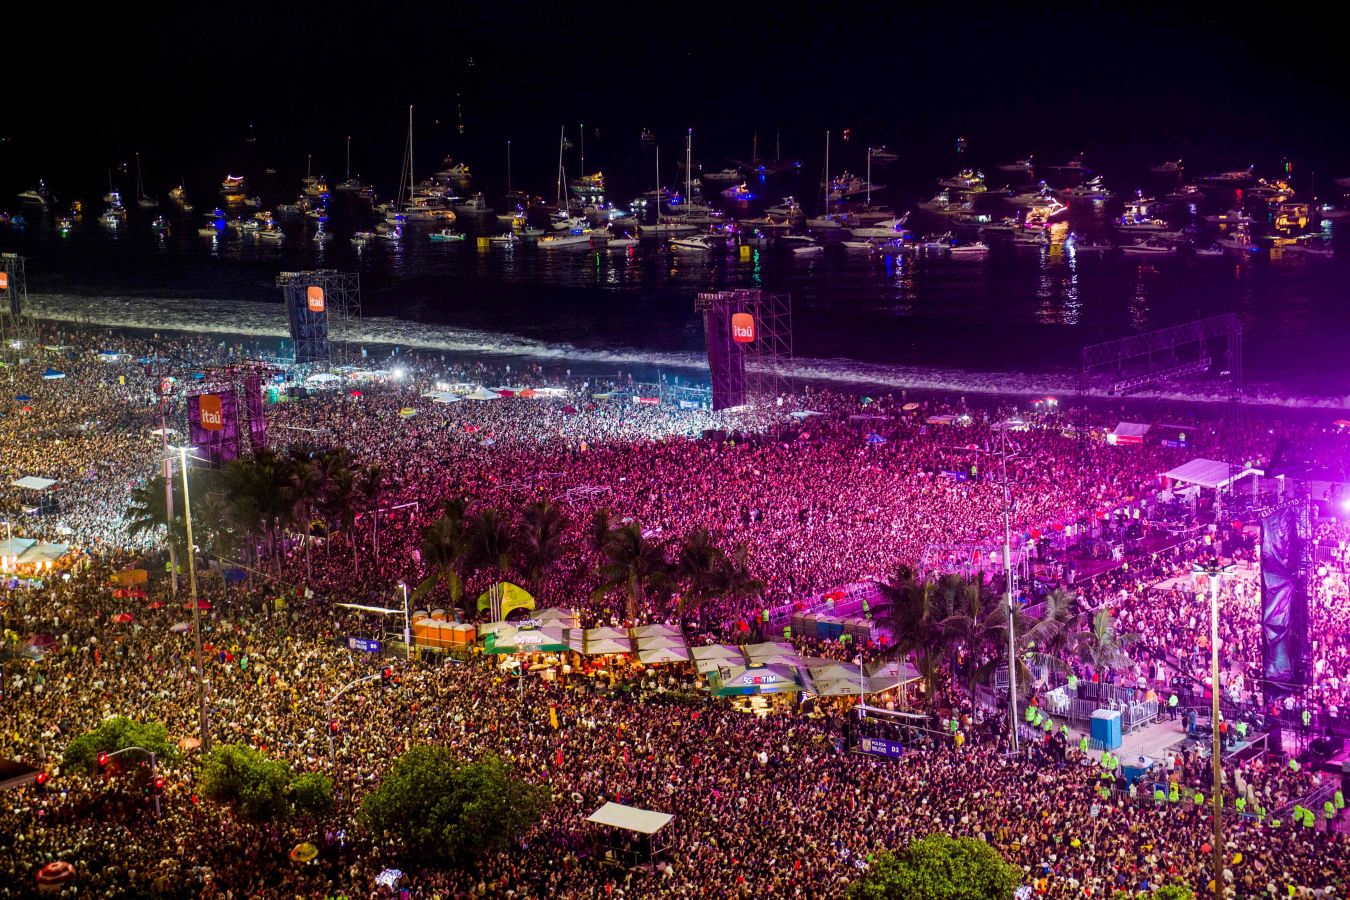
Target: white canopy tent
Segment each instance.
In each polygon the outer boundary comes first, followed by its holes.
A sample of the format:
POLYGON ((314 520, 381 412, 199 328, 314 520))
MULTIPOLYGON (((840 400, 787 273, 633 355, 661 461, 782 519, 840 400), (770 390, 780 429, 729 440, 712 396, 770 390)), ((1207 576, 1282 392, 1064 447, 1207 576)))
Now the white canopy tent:
POLYGON ((1108 443, 1119 444, 1130 444, 1135 445, 1142 444, 1144 438, 1151 428, 1150 424, 1126 422, 1122 421, 1118 423, 1114 430, 1107 435, 1108 443))
POLYGON ((57 483, 55 480, 36 476, 25 476, 12 482, 11 485, 17 487, 37 491, 46 491, 57 483))
POLYGON ((501 395, 482 386, 478 386, 476 389, 464 396, 464 400, 476 400, 480 401, 501 399, 501 395))
POLYGON ((649 649, 638 649, 638 658, 640 662, 650 665, 689 661, 689 651, 682 647, 664 647, 649 649))
POLYGON ((632 629, 633 636, 640 639, 658 636, 682 637, 680 630, 673 626, 662 624, 653 624, 649 625, 641 626, 632 629))
POLYGON ((1209 489, 1216 489, 1227 487, 1248 476, 1264 476, 1264 471, 1258 468, 1241 466, 1203 458, 1198 458, 1162 474, 1167 478, 1177 482, 1209 489))
POLYGON ((603 858, 605 862, 631 868, 646 864, 654 867, 656 858, 666 850, 666 841, 661 832, 675 818, 671 814, 622 805, 612 802, 608 802, 585 820, 590 823, 602 826, 608 829, 603 858))
POLYGON ((631 807, 612 802, 608 802, 598 810, 587 818, 588 822, 648 835, 657 833, 674 819, 674 815, 631 807))

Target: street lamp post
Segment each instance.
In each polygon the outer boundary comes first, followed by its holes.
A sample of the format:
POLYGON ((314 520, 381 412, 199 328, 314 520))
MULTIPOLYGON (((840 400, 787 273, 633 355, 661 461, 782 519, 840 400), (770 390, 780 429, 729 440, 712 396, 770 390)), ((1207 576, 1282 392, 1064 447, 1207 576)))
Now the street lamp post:
POLYGON ((400 582, 399 585, 402 590, 403 600, 404 628, 403 636, 405 647, 405 658, 411 658, 412 654, 412 647, 409 610, 409 599, 408 588, 406 582, 400 582))
POLYGON ((1216 557, 1207 562, 1196 565, 1193 570, 1196 574, 1203 574, 1208 578, 1210 601, 1210 620, 1212 720, 1212 816, 1213 820, 1212 863, 1216 895, 1222 888, 1223 856, 1222 822, 1222 745, 1220 734, 1220 682, 1218 620, 1218 593, 1224 574, 1232 570, 1233 565, 1223 566, 1216 557))
POLYGON ((334 721, 333 714, 333 703, 346 691, 361 684, 381 677, 382 673, 377 672, 354 680, 345 685, 326 700, 328 741, 330 753, 330 761, 336 767, 336 753, 334 735, 332 725, 334 721))
POLYGON ((195 547, 193 536, 187 462, 187 446, 179 446, 178 450, 181 466, 186 532, 190 595, 192 604, 195 644, 195 655, 198 672, 199 717, 202 749, 203 753, 210 752, 210 738, 207 714, 206 691, 206 678, 202 650, 200 609, 195 574, 195 547))
POLYGON ((137 751, 148 754, 151 766, 152 791, 151 792, 154 799, 154 806, 156 818, 161 816, 161 803, 159 793, 155 786, 155 782, 158 776, 157 763, 157 756, 155 752, 139 746, 131 746, 102 755, 100 761, 113 758, 126 752, 137 751))
POLYGON ((1001 475, 1003 495, 1004 540, 1002 552, 1005 575, 1005 599, 1008 622, 1009 718, 1011 752, 1015 755, 1018 751, 1017 729, 1018 725, 1017 712, 1015 606, 1011 560, 1010 513, 1011 501, 1007 470, 1007 433, 1005 428, 1002 434, 1001 463, 1001 475))

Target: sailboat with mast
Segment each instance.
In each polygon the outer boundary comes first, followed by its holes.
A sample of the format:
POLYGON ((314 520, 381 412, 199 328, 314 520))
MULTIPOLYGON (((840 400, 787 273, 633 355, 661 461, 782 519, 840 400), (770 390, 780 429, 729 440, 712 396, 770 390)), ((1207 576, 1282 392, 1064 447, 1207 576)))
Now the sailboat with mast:
POLYGON ((660 154, 658 145, 655 149, 656 164, 656 192, 655 196, 656 216, 656 222, 651 225, 639 227, 639 237, 656 238, 661 238, 687 234, 697 231, 698 227, 685 221, 671 220, 665 218, 662 213, 662 203, 663 191, 660 180, 660 154))
POLYGON ((335 190, 342 193, 356 194, 368 197, 373 195, 373 189, 358 177, 352 178, 350 161, 351 157, 351 136, 346 137, 346 173, 345 178, 342 182, 335 186, 335 190))
POLYGON ((142 209, 153 209, 158 208, 159 202, 156 198, 146 195, 144 190, 141 165, 139 153, 136 153, 137 181, 137 205, 142 209))
POLYGON ((690 225, 710 225, 722 216, 720 212, 695 199, 693 191, 692 164, 692 128, 689 128, 686 138, 686 155, 684 167, 686 178, 686 189, 683 197, 677 202, 672 199, 669 211, 673 218, 690 225))

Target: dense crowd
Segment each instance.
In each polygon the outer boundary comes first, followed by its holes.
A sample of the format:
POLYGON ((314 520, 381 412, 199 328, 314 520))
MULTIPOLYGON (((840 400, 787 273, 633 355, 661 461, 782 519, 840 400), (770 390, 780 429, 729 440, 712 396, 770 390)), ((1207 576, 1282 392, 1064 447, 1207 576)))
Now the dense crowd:
MULTIPOLYGON (((152 542, 127 535, 123 515, 130 491, 157 466, 159 411, 154 365, 104 362, 89 350, 105 339, 74 335, 59 363, 67 378, 42 382, 32 366, 15 370, 13 397, 0 400, 0 495, 9 510, 30 500, 8 482, 28 473, 58 479, 56 513, 17 520, 26 535, 71 541, 89 552, 85 563, 3 592, 3 628, 16 638, 49 634, 54 643, 39 657, 9 664, 0 753, 57 774, 47 785, 8 792, 0 806, 0 896, 28 894, 41 864, 67 858, 81 871, 72 891, 91 896, 385 896, 374 880, 386 866, 406 868, 413 897, 836 897, 877 852, 934 831, 985 839, 1024 872, 1026 884, 1049 897, 1106 897, 1180 879, 1202 888, 1207 880, 1208 807, 1187 800, 1207 785, 1207 762, 1181 753, 1165 764, 1187 799, 1157 801, 1149 790, 1102 778, 1103 766, 1057 738, 1034 742, 1025 757, 1006 758, 1003 722, 944 676, 925 723, 945 738, 916 741, 898 761, 847 753, 848 720, 834 705, 768 718, 741 714, 695 690, 705 683, 692 669, 527 679, 523 685, 483 655, 461 664, 406 663, 397 689, 359 689, 341 698, 344 727, 329 761, 326 697, 382 663, 342 644, 371 623, 333 600, 391 595, 394 583, 422 578, 417 536, 447 496, 506 508, 545 496, 565 506, 573 548, 540 588, 542 605, 579 606, 588 625, 622 620, 619 597, 592 597, 594 559, 583 534, 591 510, 602 507, 664 541, 705 524, 722 540, 745 543, 764 597, 707 604, 689 624, 703 639, 726 638, 763 606, 792 602, 865 577, 887 577, 898 562, 934 566, 997 547, 1003 535, 1002 488, 992 474, 1009 409, 930 400, 908 411, 909 398, 806 393, 759 412, 718 413, 636 403, 609 394, 625 380, 554 376, 568 396, 439 404, 421 394, 441 381, 542 385, 543 375, 400 356, 404 377, 268 407, 273 442, 348 447, 361 465, 382 465, 387 513, 367 515, 345 545, 322 547, 307 581, 300 547, 292 546, 279 578, 226 585, 214 571, 202 575, 208 708, 214 742, 243 741, 304 771, 329 772, 338 784, 339 812, 327 821, 259 827, 229 816, 194 794, 191 753, 170 771, 162 819, 111 776, 58 770, 67 743, 114 713, 155 718, 178 740, 198 731, 192 635, 170 629, 187 615, 157 571, 144 598, 113 598, 110 574, 157 558, 152 542), (469 758, 494 750, 553 793, 541 822, 511 846, 462 869, 429 869, 364 836, 351 815, 397 754, 417 743, 440 743, 469 758), (650 872, 603 868, 586 816, 608 800, 675 813, 669 862, 650 872), (285 854, 300 839, 321 847, 316 862, 296 865, 285 854), (929 424, 937 412, 970 416, 968 424, 929 424)), ((1157 502, 1157 473, 1205 453, 1261 459, 1273 450, 1270 429, 1197 425, 1188 448, 1116 447, 1078 435, 1053 413, 1012 434, 1013 530, 1024 542, 1092 525, 1119 509, 1157 502)), ((1187 567, 1189 550, 1163 551, 1086 585, 1085 600, 1111 602, 1122 630, 1142 633, 1131 662, 1099 675, 1163 688, 1178 672, 1204 672, 1184 651, 1208 639, 1208 606, 1191 591, 1150 588, 1187 567)), ((1287 896, 1300 890, 1341 897, 1350 889, 1350 857, 1342 834, 1235 814, 1228 824, 1225 879, 1238 897, 1287 896)), ((1319 702, 1339 703, 1346 664, 1345 534, 1325 525, 1326 567, 1315 602, 1319 702)), ((1239 700, 1254 690, 1255 583, 1237 577, 1226 584, 1223 639, 1233 650, 1224 688, 1239 700)), ((1257 763, 1228 771, 1228 790, 1272 810, 1316 785, 1315 775, 1257 763)), ((127 359, 171 351, 177 359, 229 361, 251 348, 118 337, 127 359)))

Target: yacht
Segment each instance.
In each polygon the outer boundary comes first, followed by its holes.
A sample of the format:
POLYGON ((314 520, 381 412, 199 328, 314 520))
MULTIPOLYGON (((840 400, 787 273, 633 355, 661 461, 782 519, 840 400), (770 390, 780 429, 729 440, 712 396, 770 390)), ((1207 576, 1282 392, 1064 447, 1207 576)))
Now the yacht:
POLYGON ((659 238, 683 235, 695 233, 699 227, 693 224, 677 221, 663 220, 650 225, 640 226, 638 233, 640 237, 651 238, 659 238))
POLYGON ((1291 199, 1295 193, 1294 189, 1286 182, 1282 181, 1271 182, 1260 178, 1255 185, 1244 190, 1245 196, 1261 200, 1267 203, 1282 203, 1291 199))
POLYGON ((741 170, 737 167, 727 167, 717 171, 702 173, 701 177, 703 181, 717 183, 732 183, 741 181, 742 177, 741 170))
POLYGON ((329 189, 325 179, 321 176, 308 176, 302 180, 303 189, 303 193, 307 196, 314 199, 325 198, 329 196, 329 189))
POLYGON ((992 222, 981 227, 981 232, 985 234, 996 235, 1010 235, 1021 230, 1023 226, 1021 221, 1015 218, 1009 217, 1005 217, 996 222, 992 222))
POLYGON ((940 187, 962 193, 981 193, 987 190, 984 180, 984 176, 980 171, 967 169, 960 172, 956 175, 948 178, 940 179, 938 183, 940 187))
POLYGON ((180 184, 170 190, 168 194, 170 201, 180 206, 184 206, 188 201, 187 193, 184 186, 180 184))
POLYGON ((564 212, 559 212, 551 221, 551 226, 554 231, 573 232, 583 230, 589 225, 589 221, 585 217, 568 215, 564 212))
MULTIPOLYGON (((66 216, 62 216, 56 220, 55 224, 57 229, 62 232, 67 232, 73 228, 74 222, 73 218, 66 216)), ((0 223, 6 223, 10 220, 7 215, 0 215, 0 223)))
POLYGON ((920 209, 935 215, 946 216, 955 216, 973 213, 973 205, 969 202, 953 202, 946 190, 940 192, 928 201, 921 201, 917 205, 920 209))
POLYGON ((873 251, 876 247, 875 242, 868 240, 862 240, 846 239, 839 242, 839 245, 847 251, 862 252, 873 251))
POLYGON ((884 185, 873 184, 862 178, 844 172, 839 176, 833 179, 830 186, 830 199, 835 201, 866 195, 871 192, 884 190, 884 185))
POLYGON ((1201 220, 1210 224, 1247 225, 1251 223, 1251 216, 1241 209, 1233 208, 1224 213, 1201 216, 1201 220))
MULTIPOLYGON (((402 231, 401 227, 391 227, 381 231, 377 229, 375 236, 377 239, 395 243, 401 240, 402 236, 402 231)), ((369 234, 367 233, 358 233, 358 235, 362 234, 369 234)), ((354 240, 358 236, 354 235, 354 240)))
POLYGON ((1203 191, 1198 185, 1190 184, 1181 186, 1177 191, 1165 195, 1167 200, 1178 201, 1186 203, 1197 203, 1203 201, 1205 198, 1203 191))
POLYGON ((1081 153, 1078 156, 1062 164, 1046 166, 1048 170, 1072 173, 1082 173, 1088 171, 1081 153))
POLYGON ((464 184, 471 180, 470 168, 465 163, 454 163, 451 157, 447 156, 443 160, 442 164, 443 168, 435 173, 433 177, 443 183, 451 183, 464 184))
POLYGON ((512 246, 520 242, 521 239, 514 233, 506 233, 508 234, 496 235, 489 237, 489 243, 494 246, 512 246))
POLYGON ((1075 254, 1098 254, 1110 252, 1116 249, 1115 246, 1108 242, 1088 239, 1084 240, 1075 235, 1066 243, 1070 243, 1075 254))
POLYGON ((1246 170, 1237 170, 1220 173, 1201 179, 1212 185, 1231 187, 1239 187, 1255 181, 1254 171, 1250 168, 1246 170))
POLYGON ((576 195, 589 198, 603 196, 605 192, 605 175, 598 171, 588 175, 583 175, 569 182, 569 190, 576 195))
POLYGON ((245 182, 244 176, 234 176, 227 174, 223 180, 220 187, 220 193, 224 195, 239 195, 244 192, 245 182))
POLYGON ((908 216, 897 217, 865 226, 851 227, 849 231, 853 238, 895 238, 904 235, 908 216))
POLYGON ((888 149, 884 146, 869 148, 869 154, 871 159, 879 164, 885 164, 892 163, 898 160, 898 154, 888 149))
POLYGON ((365 245, 376 238, 375 233, 366 231, 357 231, 352 234, 351 240, 354 246, 361 247, 365 245))
POLYGON ((1199 258, 1217 258, 1225 256, 1225 249, 1214 244, 1203 247, 1198 246, 1194 248, 1194 255, 1199 258))
POLYGON ((257 236, 259 241, 271 244, 279 244, 284 240, 285 236, 281 230, 276 228, 272 228, 258 232, 257 236))
POLYGON ((429 239, 434 242, 461 242, 465 239, 465 235, 449 229, 442 229, 428 235, 429 239))
POLYGON ((568 233, 547 235, 539 239, 537 246, 542 250, 577 249, 591 246, 591 233, 589 229, 580 228, 568 233))
POLYGON ((971 257, 987 255, 990 249, 988 245, 978 241, 972 243, 949 246, 949 251, 953 257, 971 257))
POLYGON ((824 250, 823 244, 815 243, 808 244, 798 244, 790 248, 795 257, 810 256, 823 254, 824 250))
POLYGON ((1155 255, 1169 255, 1175 253, 1175 246, 1154 242, 1143 242, 1145 243, 1121 245, 1120 249, 1124 254, 1138 256, 1155 255))
POLYGON ((152 221, 150 226, 152 230, 159 231, 166 231, 169 227, 169 223, 166 217, 162 215, 159 215, 152 221))
POLYGON ((610 236, 605 242, 605 249, 610 250, 627 250, 638 245, 638 239, 628 234, 620 236, 610 236))
POLYGON ((1178 159, 1173 161, 1166 161, 1156 165, 1150 166, 1150 171, 1156 174, 1180 174, 1183 170, 1182 160, 1178 159))
POLYGON ((790 220, 806 220, 805 212, 793 196, 783 197, 781 202, 764 210, 766 216, 778 217, 790 220))
POLYGON ((1044 205, 1055 200, 1054 191, 1042 180, 1036 189, 1008 196, 1004 199, 1011 205, 1017 207, 1028 207, 1044 205))
POLYGON ((1119 231, 1126 234, 1152 234, 1168 230, 1167 224, 1164 220, 1156 218, 1143 218, 1124 214, 1115 224, 1115 228, 1119 231))
POLYGON ((1338 208, 1328 203, 1321 206, 1319 210, 1320 218, 1326 221, 1331 221, 1335 222, 1350 218, 1350 209, 1338 208))
POLYGON ((1043 231, 1025 231, 1012 235, 1011 242, 1013 246, 1020 247, 1044 247, 1049 245, 1049 236, 1043 231))
POLYGON ((52 196, 45 184, 45 182, 40 180, 37 186, 31 189, 21 192, 17 195, 21 203, 45 206, 52 202, 52 196))
POLYGON ((457 214, 490 216, 492 210, 485 199, 484 195, 480 192, 465 200, 450 203, 450 208, 457 214))
POLYGON ((1099 175, 1080 185, 1064 189, 1058 192, 1060 198, 1064 200, 1082 200, 1099 201, 1109 199, 1112 195, 1105 187, 1099 175))
POLYGON ((669 243, 671 249, 680 252, 707 252, 720 249, 720 242, 708 235, 691 235, 686 237, 674 238, 669 243))
POLYGON ((1016 160, 1011 163, 998 165, 997 168, 1000 172, 1011 174, 1021 174, 1029 177, 1034 173, 1033 158, 1029 158, 1016 160))
POLYGON ((720 194, 727 199, 736 202, 747 202, 756 198, 754 193, 750 191, 745 182, 739 184, 723 190, 720 194))
POLYGON ((1254 252, 1260 249, 1245 233, 1238 231, 1219 236, 1215 241, 1215 245, 1226 250, 1236 250, 1254 252))
POLYGON ((123 216, 118 215, 117 211, 113 209, 108 209, 100 216, 99 220, 100 224, 106 227, 116 229, 123 223, 123 216))

